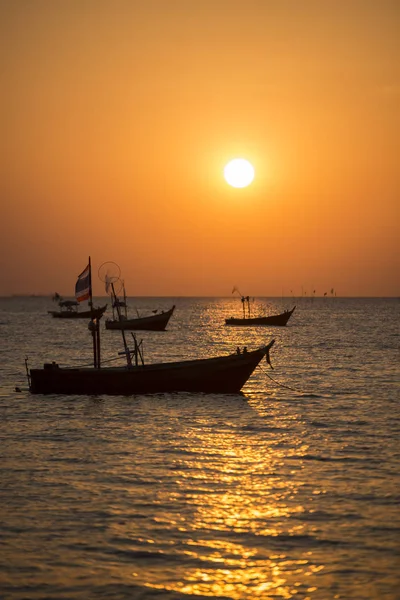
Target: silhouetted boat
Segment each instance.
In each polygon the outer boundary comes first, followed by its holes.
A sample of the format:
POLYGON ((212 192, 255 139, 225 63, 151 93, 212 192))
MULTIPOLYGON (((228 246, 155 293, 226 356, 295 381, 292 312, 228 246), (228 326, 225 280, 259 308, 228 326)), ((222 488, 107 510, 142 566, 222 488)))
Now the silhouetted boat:
POLYGON ((75 287, 75 294, 76 300, 65 300, 56 292, 53 296, 53 301, 57 302, 61 310, 57 311, 48 311, 48 313, 52 315, 53 318, 74 319, 98 319, 103 315, 107 308, 107 303, 103 306, 97 307, 93 307, 92 290, 91 269, 90 256, 89 259, 89 263, 82 273, 78 277, 75 287), (78 308, 79 304, 84 301, 88 301, 89 310, 84 311, 79 311, 78 308))
POLYGON ((243 296, 238 289, 234 286, 232 293, 236 292, 240 295, 243 308, 243 317, 239 318, 233 317, 225 319, 225 324, 232 326, 285 326, 293 313, 296 307, 295 305, 292 310, 286 310, 282 313, 277 315, 251 317, 250 308, 250 296, 243 296), (246 307, 247 309, 247 315, 246 312, 246 307))
POLYGON ((107 308, 107 303, 104 306, 92 308, 88 310, 82 311, 78 310, 79 303, 75 301, 69 300, 64 301, 60 301, 59 304, 61 310, 57 311, 48 311, 48 313, 52 315, 53 318, 74 319, 85 319, 98 318, 103 315, 107 308))
MULTIPOLYGON (((128 349, 124 329, 121 332, 125 351, 119 353, 126 356, 127 364, 121 367, 102 367, 100 353, 100 316, 91 320, 89 328, 93 338, 93 367, 61 367, 56 362, 46 363, 42 369, 29 369, 25 360, 30 393, 36 394, 89 395, 119 395, 152 394, 179 392, 208 393, 238 393, 264 357, 271 366, 269 352, 275 340, 271 340, 269 344, 252 351, 236 349, 235 353, 225 356, 152 364, 144 364, 142 342, 138 343, 135 334, 131 333, 134 344, 134 351, 128 349)), ((91 301, 91 265, 89 257, 89 293, 91 301)), ((110 283, 114 299, 116 299, 113 282, 110 283)), ((121 310, 117 303, 117 311, 121 310)))
MULTIPOLYGON (((104 323, 107 330, 131 330, 129 331, 140 330, 164 331, 175 309, 175 305, 167 311, 158 312, 156 309, 153 314, 145 316, 140 316, 138 312, 137 317, 128 318, 125 286, 122 281, 123 291, 123 301, 116 296, 114 286, 111 290, 111 281, 106 281, 106 290, 111 294, 113 316, 104 323), (124 312, 120 312, 123 307, 124 312)), ((115 286, 116 281, 113 281, 115 286)))
POLYGON ((253 317, 236 318, 232 317, 225 320, 225 325, 236 326, 261 326, 259 325, 268 326, 285 326, 293 313, 296 307, 295 305, 291 311, 287 310, 280 314, 267 316, 253 317))
POLYGON ((29 382, 30 392, 35 394, 92 395, 124 395, 170 393, 176 392, 213 393, 238 393, 264 357, 270 362, 269 351, 274 343, 273 339, 269 344, 256 350, 211 358, 166 363, 126 365, 121 367, 105 367, 69 368, 61 367, 56 363, 45 364, 43 369, 30 369, 29 382))
POLYGON ((105 323, 105 328, 109 330, 141 330, 164 331, 175 309, 175 305, 173 305, 171 309, 143 317, 129 318, 122 314, 121 314, 119 318, 107 319, 105 323))

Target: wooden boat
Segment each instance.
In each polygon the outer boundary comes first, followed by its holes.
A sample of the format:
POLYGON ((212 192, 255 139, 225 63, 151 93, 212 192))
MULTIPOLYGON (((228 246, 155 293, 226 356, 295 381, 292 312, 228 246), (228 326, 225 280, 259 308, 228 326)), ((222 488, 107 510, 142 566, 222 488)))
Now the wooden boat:
POLYGON ((282 313, 277 315, 261 316, 252 317, 250 307, 250 296, 243 296, 235 286, 231 293, 238 293, 241 299, 243 310, 243 317, 241 318, 232 317, 225 320, 225 324, 231 326, 285 326, 293 313, 296 307, 295 305, 292 310, 286 310, 282 313))
MULTIPOLYGON (((271 366, 269 351, 274 343, 274 339, 267 345, 252 351, 247 351, 246 346, 241 352, 238 347, 233 354, 208 358, 163 363, 145 364, 141 347, 143 342, 138 343, 135 334, 131 333, 134 343, 134 351, 130 350, 127 344, 124 330, 120 329, 125 350, 119 354, 126 356, 127 365, 120 367, 101 367, 100 344, 100 323, 102 314, 90 321, 89 327, 93 340, 93 367, 61 367, 55 362, 46 363, 42 368, 28 369, 27 358, 25 362, 29 388, 31 394, 92 395, 119 395, 154 394, 180 392, 207 393, 238 393, 264 357, 271 366)), ((116 300, 114 286, 111 282, 111 289, 116 300)), ((89 283, 89 292, 91 301, 91 283, 89 283)), ((120 306, 116 303, 117 309, 120 313, 120 306)), ((89 258, 89 272, 91 267, 89 258)))
POLYGON ((209 393, 238 393, 261 361, 265 356, 270 365, 269 351, 274 343, 273 339, 267 346, 251 351, 210 358, 166 363, 125 365, 121 367, 106 367, 64 368, 53 362, 44 365, 42 369, 30 369, 28 380, 31 393, 36 394, 89 395, 120 395, 153 394, 180 392, 209 393))
POLYGON ((225 325, 236 326, 285 326, 293 313, 296 307, 295 305, 292 310, 287 310, 280 314, 267 316, 253 317, 236 318, 232 317, 225 320, 225 325))
POLYGON ((79 303, 75 301, 66 300, 68 301, 60 301, 59 304, 61 310, 57 311, 48 311, 48 313, 52 315, 53 318, 74 319, 84 319, 99 318, 103 315, 107 308, 107 304, 99 307, 91 308, 89 310, 81 311, 78 310, 79 303))
POLYGON ((173 305, 171 309, 143 317, 129 318, 122 314, 120 315, 119 319, 107 319, 105 322, 105 328, 108 330, 141 330, 164 331, 175 309, 175 305, 173 305))
POLYGON ((155 311, 150 315, 144 316, 136 315, 138 317, 128 318, 125 285, 123 284, 123 300, 119 299, 114 292, 115 288, 111 289, 109 282, 106 287, 111 293, 113 315, 112 319, 107 319, 104 327, 108 330, 128 330, 132 331, 137 330, 164 331, 175 309, 175 305, 167 311, 159 312, 155 311), (120 312, 122 307, 125 312, 120 312))

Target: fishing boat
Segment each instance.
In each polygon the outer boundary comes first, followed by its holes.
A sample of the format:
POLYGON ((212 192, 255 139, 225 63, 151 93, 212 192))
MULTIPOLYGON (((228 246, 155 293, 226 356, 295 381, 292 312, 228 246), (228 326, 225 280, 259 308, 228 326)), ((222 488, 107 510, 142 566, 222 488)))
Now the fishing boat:
POLYGON ((30 369, 28 378, 30 393, 35 394, 91 395, 120 395, 153 394, 180 392, 229 394, 239 393, 263 358, 270 364, 269 350, 274 343, 273 339, 269 344, 255 350, 210 358, 152 364, 129 364, 119 367, 88 367, 84 368, 62 367, 55 362, 44 364, 43 369, 30 369))
POLYGON ((287 310, 280 314, 267 316, 251 317, 237 318, 233 317, 225 320, 225 325, 236 326, 285 326, 293 313, 296 307, 295 305, 292 310, 287 310))
MULTIPOLYGON (((170 362, 144 364, 142 341, 138 342, 135 334, 131 333, 134 346, 132 351, 128 346, 124 329, 121 330, 124 348, 120 355, 126 357, 126 366, 102 366, 100 351, 100 316, 90 321, 89 329, 93 339, 93 367, 64 367, 54 362, 45 363, 43 367, 28 369, 27 359, 25 363, 29 387, 31 394, 94 395, 120 395, 155 394, 181 392, 230 394, 239 392, 264 357, 271 367, 270 352, 275 340, 271 340, 268 344, 252 351, 238 348, 231 354, 207 358, 170 362)), ((91 281, 89 257, 89 283, 91 281)), ((91 282, 89 292, 91 299, 91 282)))
POLYGON ((239 318, 233 317, 225 319, 225 324, 231 326, 286 326, 296 307, 295 305, 291 310, 286 310, 280 314, 265 316, 251 316, 250 305, 250 297, 241 295, 238 289, 234 288, 232 293, 237 292, 240 294, 243 307, 243 317, 239 318))
POLYGON ((85 319, 98 318, 103 315, 107 308, 107 304, 99 307, 90 308, 89 310, 81 311, 80 312, 78 308, 79 304, 77 301, 69 300, 63 300, 58 303, 61 310, 57 311, 47 311, 53 318, 74 319, 85 319))
POLYGON ((129 318, 122 314, 119 319, 107 319, 105 322, 105 328, 108 330, 135 330, 164 331, 175 309, 175 304, 167 311, 155 312, 154 314, 141 317, 129 318))
MULTIPOLYGON (((175 305, 167 311, 162 311, 154 310, 152 315, 141 316, 137 310, 137 317, 128 318, 127 307, 126 294, 124 282, 121 282, 123 290, 123 301, 116 296, 114 300, 112 297, 112 308, 113 314, 112 318, 105 321, 105 328, 108 330, 122 330, 136 331, 140 330, 159 331, 164 331, 175 309, 175 305)), ((110 283, 106 282, 106 289, 112 293, 110 283)), ((114 282, 114 291, 116 282, 114 282)))

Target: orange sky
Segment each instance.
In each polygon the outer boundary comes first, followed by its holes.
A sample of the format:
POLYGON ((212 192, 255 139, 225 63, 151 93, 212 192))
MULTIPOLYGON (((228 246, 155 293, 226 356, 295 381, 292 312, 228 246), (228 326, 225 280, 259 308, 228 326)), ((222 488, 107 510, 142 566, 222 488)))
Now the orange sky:
POLYGON ((103 286, 97 278, 97 267, 106 260, 119 263, 129 295, 179 295, 229 296, 234 284, 245 294, 264 296, 300 295, 302 287, 321 295, 333 287, 340 296, 400 296, 399 222, 400 157, 400 3, 396 0, 124 0, 4 0, 0 3, 1 93, 1 267, 0 294, 57 292, 72 296, 76 279, 91 254, 94 271, 94 293, 103 294, 103 286), (229 158, 246 157, 255 167, 256 177, 251 187, 231 189, 223 179, 223 169, 229 158))

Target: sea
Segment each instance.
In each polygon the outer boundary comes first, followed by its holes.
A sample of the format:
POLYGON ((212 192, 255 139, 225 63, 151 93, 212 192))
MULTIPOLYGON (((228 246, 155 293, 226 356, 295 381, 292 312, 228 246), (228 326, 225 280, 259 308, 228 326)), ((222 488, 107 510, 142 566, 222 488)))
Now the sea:
MULTIPOLYGON (((245 345, 250 351, 275 339, 271 354, 272 369, 264 360, 238 395, 170 394, 128 397, 32 395, 28 392, 25 358, 30 369, 52 361, 71 366, 92 364, 92 345, 87 321, 53 319, 46 311, 56 309, 49 297, 9 297, 0 299, 0 477, 0 599, 5 600, 198 600, 203 599, 400 600, 400 300, 396 298, 340 298, 329 295, 323 298, 259 298, 251 302, 252 314, 275 314, 297 306, 286 327, 227 327, 224 319, 243 314, 240 298, 128 298, 130 315, 177 307, 165 332, 136 332, 143 344, 146 363, 230 354, 245 345)), ((101 333, 103 363, 116 357, 123 350, 121 332, 105 330, 103 318, 101 333)))

